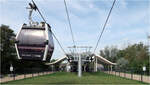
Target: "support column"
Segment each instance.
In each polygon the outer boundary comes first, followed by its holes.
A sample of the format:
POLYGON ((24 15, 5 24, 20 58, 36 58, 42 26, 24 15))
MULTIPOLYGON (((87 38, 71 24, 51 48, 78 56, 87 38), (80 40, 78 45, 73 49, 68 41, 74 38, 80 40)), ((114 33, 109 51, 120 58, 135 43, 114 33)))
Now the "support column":
POLYGON ((107 66, 108 68, 108 74, 109 72, 109 65, 107 66))
POLYGON ((95 72, 97 72, 97 58, 96 56, 95 67, 95 72))
POLYGON ((67 72, 70 72, 71 71, 71 67, 69 62, 68 61, 66 68, 67 72))
POLYGON ((86 73, 86 65, 84 65, 84 70, 86 73))
POLYGON ((111 73, 112 71, 112 65, 110 65, 111 67, 111 73))
POLYGON ((52 65, 52 73, 54 70, 54 65, 52 65))
POLYGON ((81 57, 79 53, 78 58, 79 58, 78 63, 78 77, 81 77, 82 75, 82 68, 81 61, 81 57))

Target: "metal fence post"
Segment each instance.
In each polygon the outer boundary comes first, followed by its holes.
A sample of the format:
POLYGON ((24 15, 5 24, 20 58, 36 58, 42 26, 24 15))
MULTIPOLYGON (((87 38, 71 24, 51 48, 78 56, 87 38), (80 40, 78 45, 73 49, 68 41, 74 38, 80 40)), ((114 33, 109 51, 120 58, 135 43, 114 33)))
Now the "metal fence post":
POLYGON ((123 71, 124 74, 124 78, 125 76, 125 69, 124 72, 123 71))
POLYGON ((26 74, 24 69, 24 78, 26 78, 26 74))
POLYGON ((126 77, 126 69, 124 72, 124 77, 126 77))
POLYGON ((119 78, 120 76, 120 68, 119 70, 119 78))
POLYGON ((132 80, 132 74, 130 69, 130 77, 132 80))
POLYGON ((116 69, 115 71, 115 77, 116 75, 116 69))
POLYGON ((143 72, 141 70, 141 81, 143 81, 143 72))
POLYGON ((15 72, 14 70, 12 77, 13 75, 13 80, 15 80, 15 72))
POLYGON ((133 73, 131 68, 131 79, 133 79, 133 73))
POLYGON ((33 73, 33 69, 31 69, 32 71, 32 78, 34 76, 33 73))

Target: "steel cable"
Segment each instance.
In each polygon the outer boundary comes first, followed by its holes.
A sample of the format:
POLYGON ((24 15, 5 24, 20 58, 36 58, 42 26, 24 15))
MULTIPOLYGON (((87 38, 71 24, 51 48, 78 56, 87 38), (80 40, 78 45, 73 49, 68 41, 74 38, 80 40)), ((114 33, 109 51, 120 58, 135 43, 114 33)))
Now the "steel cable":
POLYGON ((111 8, 109 12, 104 25, 100 35, 99 36, 98 41, 97 42, 93 53, 95 53, 96 50, 98 46, 102 36, 105 29, 108 21, 113 8, 115 4, 116 0, 114 0, 111 8))

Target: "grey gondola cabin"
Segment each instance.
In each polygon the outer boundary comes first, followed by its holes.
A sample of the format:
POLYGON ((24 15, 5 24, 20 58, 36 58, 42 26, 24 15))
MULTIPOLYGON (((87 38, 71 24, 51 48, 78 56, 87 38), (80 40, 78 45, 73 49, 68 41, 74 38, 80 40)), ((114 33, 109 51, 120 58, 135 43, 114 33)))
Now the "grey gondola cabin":
POLYGON ((41 22, 39 25, 38 22, 33 22, 31 15, 32 15, 32 12, 38 10, 37 5, 36 7, 35 3, 29 3, 29 7, 26 8, 29 9, 29 25, 25 24, 23 24, 19 32, 17 33, 16 38, 15 46, 17 54, 18 59, 24 60, 39 61, 45 61, 49 62, 53 53, 54 47, 53 39, 52 34, 52 33, 50 25, 45 22, 41 22))
POLYGON ((17 53, 18 59, 29 60, 33 60, 46 61, 50 61, 51 57, 53 53, 54 47, 52 35, 51 29, 49 25, 45 23, 41 23, 40 25, 29 26, 28 27, 25 23, 22 27, 19 33, 17 34, 16 39, 16 43, 15 45, 17 53))

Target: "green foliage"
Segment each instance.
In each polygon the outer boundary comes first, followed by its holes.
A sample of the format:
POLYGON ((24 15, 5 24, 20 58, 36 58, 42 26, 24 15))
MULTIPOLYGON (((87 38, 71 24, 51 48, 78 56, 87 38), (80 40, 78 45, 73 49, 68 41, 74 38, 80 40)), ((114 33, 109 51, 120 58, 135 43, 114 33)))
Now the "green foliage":
POLYGON ((127 65, 128 64, 128 60, 125 59, 125 58, 121 58, 117 60, 117 67, 121 68, 119 69, 124 69, 127 65))
POLYGON ((118 63, 119 67, 121 67, 132 68, 133 70, 142 69, 142 66, 146 66, 147 68, 147 74, 149 71, 149 62, 150 64, 149 57, 148 46, 143 44, 141 41, 140 43, 131 45, 127 45, 129 46, 123 49, 119 49, 115 47, 111 48, 113 47, 107 47, 103 50, 100 51, 100 55, 105 58, 113 62, 118 63))
POLYGON ((148 48, 149 47, 145 45, 142 43, 138 43, 140 44, 135 44, 127 47, 125 50, 125 57, 124 55, 125 59, 126 59, 130 61, 129 63, 131 67, 140 67, 148 64, 149 62, 148 48))
POLYGON ((8 27, 10 26, 2 25, 0 27, 0 36, 1 44, 0 42, 1 46, 0 50, 1 52, 1 57, 0 55, 1 59, 1 64, 2 64, 1 66, 0 64, 2 73, 8 72, 9 71, 5 69, 9 69, 10 65, 11 62, 12 64, 13 60, 14 62, 16 58, 15 54, 14 39, 15 35, 13 31, 14 30, 12 30, 8 27))
POLYGON ((118 58, 117 54, 119 50, 116 46, 112 46, 110 47, 107 46, 103 49, 105 50, 100 50, 100 55, 105 58, 109 60, 109 61, 116 62, 118 58))

